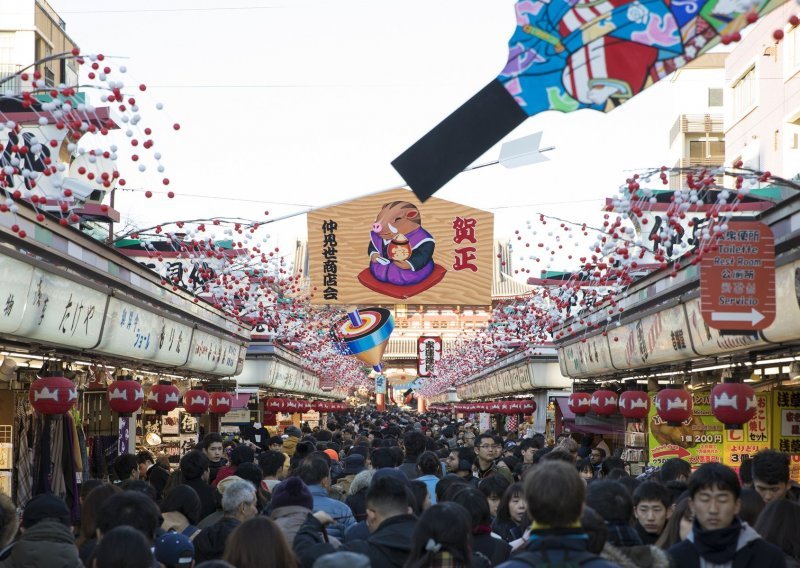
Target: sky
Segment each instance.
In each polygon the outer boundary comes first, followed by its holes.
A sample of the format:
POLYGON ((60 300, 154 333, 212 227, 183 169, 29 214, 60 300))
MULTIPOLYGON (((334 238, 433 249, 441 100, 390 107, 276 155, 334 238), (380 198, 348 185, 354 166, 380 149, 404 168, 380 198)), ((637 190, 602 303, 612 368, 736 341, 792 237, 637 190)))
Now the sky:
MULTIPOLYGON (((508 40, 515 27, 514 0, 337 0, 139 0, 125 3, 111 0, 49 0, 66 23, 66 31, 85 53, 101 53, 127 68, 124 91, 138 96, 144 121, 149 123, 176 198, 170 200, 160 194, 147 201, 142 190, 165 191, 156 172, 132 180, 138 192, 117 192, 116 209, 141 227, 172 220, 229 216, 261 221, 404 184, 390 162, 490 81, 505 66, 508 40), (145 94, 138 91, 139 82, 149 85, 145 94)), ((506 142, 541 130, 543 146, 556 146, 547 154, 548 162, 515 169, 493 166, 458 175, 436 196, 495 212, 495 237, 504 237, 542 213, 581 222, 596 222, 604 198, 613 196, 630 171, 667 163, 668 132, 676 116, 670 82, 663 81, 607 115, 587 110, 569 114, 550 112, 532 117, 505 138, 506 142)), ((305 215, 272 225, 283 246, 305 233, 305 215)), ((500 145, 489 150, 477 163, 498 159, 500 145)))

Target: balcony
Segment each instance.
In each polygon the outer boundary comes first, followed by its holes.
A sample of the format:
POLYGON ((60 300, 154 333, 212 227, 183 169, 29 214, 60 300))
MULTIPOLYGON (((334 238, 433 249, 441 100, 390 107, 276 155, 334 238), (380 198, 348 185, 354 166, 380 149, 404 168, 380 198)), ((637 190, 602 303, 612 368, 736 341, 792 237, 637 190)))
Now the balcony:
POLYGON ((20 71, 21 67, 20 65, 8 64, 0 64, 0 93, 5 93, 10 91, 18 95, 22 90, 22 82, 20 77, 15 75, 20 71))
POLYGON ((672 145, 677 137, 679 133, 723 133, 723 116, 714 114, 690 115, 682 114, 677 118, 670 131, 670 145, 672 145))

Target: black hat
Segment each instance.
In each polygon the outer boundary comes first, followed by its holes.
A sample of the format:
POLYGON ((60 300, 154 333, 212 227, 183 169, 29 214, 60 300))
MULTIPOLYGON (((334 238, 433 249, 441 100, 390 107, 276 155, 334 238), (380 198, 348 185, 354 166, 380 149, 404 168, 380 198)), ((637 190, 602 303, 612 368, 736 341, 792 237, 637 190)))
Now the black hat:
POLYGON ((156 560, 169 568, 181 566, 189 566, 193 561, 195 552, 194 547, 190 539, 183 534, 174 532, 167 532, 156 540, 154 550, 156 560))
POLYGON ((344 464, 344 469, 343 473, 346 475, 357 474, 365 469, 365 460, 363 455, 355 453, 344 458, 343 462, 344 464))
POLYGON ((313 498, 304 482, 298 477, 290 477, 273 488, 270 505, 273 510, 280 507, 291 506, 300 506, 309 509, 313 509, 313 498))
POLYGON ((71 519, 70 512, 64 500, 52 494, 42 494, 32 498, 25 507, 22 517, 21 526, 27 529, 46 519, 55 519, 67 526, 71 526, 71 519))

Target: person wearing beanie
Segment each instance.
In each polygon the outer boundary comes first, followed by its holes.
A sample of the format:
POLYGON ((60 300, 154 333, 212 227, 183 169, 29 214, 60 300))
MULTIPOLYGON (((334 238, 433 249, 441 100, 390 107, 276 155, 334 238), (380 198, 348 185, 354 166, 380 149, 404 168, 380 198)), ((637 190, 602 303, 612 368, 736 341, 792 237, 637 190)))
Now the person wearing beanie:
POLYGON ((272 511, 270 517, 280 528, 290 546, 293 544, 296 535, 308 515, 313 509, 313 497, 304 482, 298 477, 289 477, 274 487, 270 504, 272 511))
POLYGON ((32 498, 25 507, 20 527, 21 536, 18 541, 4 551, 5 556, 0 563, 0 567, 7 568, 19 567, 32 568, 77 568, 83 566, 78 553, 71 527, 70 513, 63 499, 51 494, 43 494, 32 498))

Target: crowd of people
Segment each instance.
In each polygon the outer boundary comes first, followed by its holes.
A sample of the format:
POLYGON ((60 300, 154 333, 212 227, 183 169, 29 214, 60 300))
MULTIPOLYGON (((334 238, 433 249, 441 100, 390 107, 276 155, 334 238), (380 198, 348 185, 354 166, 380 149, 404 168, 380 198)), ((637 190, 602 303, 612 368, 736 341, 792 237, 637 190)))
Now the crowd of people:
POLYGON ((424 568, 523 568, 529 566, 731 568, 800 566, 800 488, 791 481, 788 455, 763 449, 737 471, 716 462, 695 468, 676 457, 633 478, 623 460, 601 438, 591 435, 550 440, 531 431, 501 435, 437 413, 418 415, 365 409, 332 416, 323 429, 291 426, 262 444, 230 442, 217 433, 208 433, 197 448, 185 454, 174 471, 146 450, 121 456, 114 462, 112 480, 89 480, 81 485, 81 519, 76 525, 63 499, 51 494, 36 495, 24 506, 21 516, 9 498, 0 494, 0 567, 97 568, 203 567, 270 568, 424 568))

